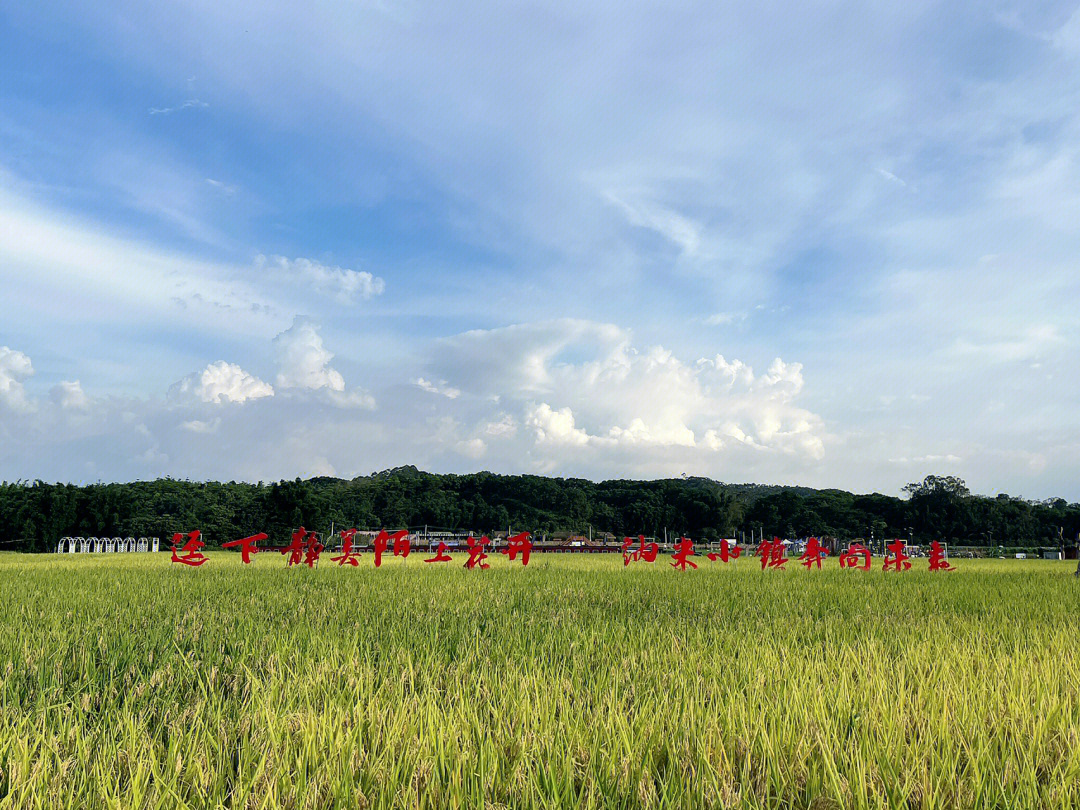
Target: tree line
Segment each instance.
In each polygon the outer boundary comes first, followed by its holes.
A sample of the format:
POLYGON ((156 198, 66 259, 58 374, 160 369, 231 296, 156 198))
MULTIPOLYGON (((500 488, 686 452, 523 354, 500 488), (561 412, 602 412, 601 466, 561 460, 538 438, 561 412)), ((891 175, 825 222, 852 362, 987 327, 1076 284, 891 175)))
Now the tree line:
POLYGON ((609 532, 615 535, 685 535, 698 540, 755 535, 791 537, 830 536, 843 540, 899 537, 919 543, 941 540, 960 545, 1026 547, 1073 545, 1080 530, 1080 505, 1060 499, 1034 501, 1002 495, 987 497, 973 495, 959 477, 932 476, 903 488, 907 497, 790 487, 726 483, 695 477, 649 481, 613 480, 600 482, 529 475, 431 474, 407 466, 348 480, 326 477, 270 483, 197 482, 167 478, 150 481, 80 485, 20 481, 0 484, 1 548, 28 551, 52 550, 60 536, 160 536, 200 528, 212 545, 265 530, 276 543, 300 525, 323 532, 330 527, 423 527, 484 532, 529 530, 536 534, 560 532, 609 532))

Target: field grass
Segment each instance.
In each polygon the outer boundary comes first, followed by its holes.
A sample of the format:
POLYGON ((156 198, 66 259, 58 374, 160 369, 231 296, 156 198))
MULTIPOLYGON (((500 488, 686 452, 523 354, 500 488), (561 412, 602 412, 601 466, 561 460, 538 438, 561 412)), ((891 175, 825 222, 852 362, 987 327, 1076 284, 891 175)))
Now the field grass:
POLYGON ((889 807, 1070 808, 1080 806, 1080 587, 1068 562, 959 561, 956 573, 927 573, 923 559, 905 574, 841 571, 833 561, 823 571, 760 571, 753 559, 681 573, 661 564, 623 567, 618 557, 534 555, 527 569, 498 558, 487 571, 390 559, 377 571, 366 554, 361 569, 285 569, 279 555, 263 555, 244 567, 235 554, 215 553, 200 570, 170 564, 168 555, 0 555, 0 808, 557 807, 889 807))

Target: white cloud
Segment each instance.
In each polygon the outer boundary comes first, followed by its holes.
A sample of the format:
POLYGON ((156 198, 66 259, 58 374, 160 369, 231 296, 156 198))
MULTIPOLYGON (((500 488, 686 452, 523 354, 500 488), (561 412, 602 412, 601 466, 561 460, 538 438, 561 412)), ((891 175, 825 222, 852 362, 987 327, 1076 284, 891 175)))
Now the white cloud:
POLYGON ((222 181, 210 178, 206 178, 206 183, 217 189, 226 196, 233 196, 237 190, 237 186, 228 184, 222 181))
POLYGON ((216 432, 221 425, 221 421, 220 417, 216 417, 209 421, 193 419, 181 423, 180 428, 194 433, 203 434, 211 434, 216 432))
POLYGON ((297 318, 291 327, 274 338, 279 368, 276 384, 282 388, 325 389, 342 393, 346 387, 342 375, 328 365, 334 355, 326 349, 315 325, 307 319, 297 318))
POLYGON ((486 450, 486 444, 482 439, 474 438, 473 439, 463 440, 456 443, 455 447, 460 454, 471 459, 478 459, 483 456, 486 450))
POLYGON ((447 386, 446 381, 442 380, 437 384, 420 377, 414 382, 418 387, 427 392, 444 396, 450 399, 456 399, 461 393, 458 389, 447 386))
POLYGON ((629 444, 643 444, 674 445, 688 447, 696 447, 694 432, 684 424, 664 425, 660 431, 650 427, 639 417, 634 417, 627 427, 613 426, 609 432, 609 436, 616 441, 629 444))
MULTIPOLYGON (((628 332, 612 325, 578 321, 556 321, 490 330, 476 330, 439 342, 433 369, 467 396, 490 397, 497 390, 499 407, 517 406, 538 447, 553 449, 556 466, 569 460, 558 456, 557 448, 595 448, 594 463, 605 465, 618 454, 629 453, 640 469, 655 469, 659 456, 680 449, 696 453, 700 465, 727 446, 725 437, 745 446, 806 460, 823 458, 826 434, 820 417, 794 403, 803 389, 802 365, 775 359, 760 378, 742 360, 727 361, 722 355, 688 364, 661 347, 636 350, 628 332)), ((484 435, 511 435, 516 426, 504 416, 499 422, 487 420, 482 428, 484 435)))
POLYGON ((738 321, 745 321, 747 317, 747 313, 743 312, 736 313, 730 312, 718 312, 704 318, 704 324, 712 326, 728 325, 738 321))
POLYGON ((309 285, 320 292, 335 295, 340 302, 347 303, 357 298, 365 300, 383 293, 385 288, 384 280, 366 271, 360 271, 334 266, 328 266, 307 258, 288 259, 282 256, 266 257, 260 254, 256 259, 256 267, 275 273, 281 278, 294 281, 299 280, 309 285))
POLYGON ((603 196, 621 210, 631 225, 651 229, 679 247, 681 251, 689 256, 697 255, 701 242, 701 226, 684 215, 651 201, 638 194, 633 202, 629 202, 619 195, 609 191, 603 196))
POLYGON ((322 392, 329 403, 339 408, 352 408, 366 410, 376 410, 376 400, 372 395, 362 390, 341 391, 323 388, 322 392))
POLYGON ((516 435, 518 427, 516 420, 509 414, 502 414, 500 418, 496 421, 491 421, 487 423, 484 429, 485 434, 491 437, 500 438, 509 438, 516 435))
POLYGON ((206 403, 234 402, 239 403, 274 395, 274 390, 271 385, 250 374, 237 365, 223 361, 209 364, 201 373, 189 375, 175 384, 170 391, 174 396, 192 396, 206 403))
POLYGON ((753 383, 754 377, 752 369, 742 361, 737 359, 728 362, 722 354, 717 354, 714 359, 702 358, 697 361, 697 366, 702 370, 717 378, 719 385, 726 385, 729 389, 738 386, 748 386, 753 383))
MULTIPOLYGON (((946 453, 936 439, 894 426, 886 433, 830 435, 817 413, 800 404, 805 386, 800 364, 774 360, 760 376, 746 363, 721 357, 689 363, 662 348, 636 349, 629 333, 600 324, 554 323, 460 335, 466 358, 472 356, 486 340, 493 347, 515 346, 512 356, 502 358, 506 382, 469 375, 467 366, 454 362, 453 339, 439 342, 438 355, 447 364, 426 378, 460 384, 461 396, 433 404, 427 396, 407 395, 416 371, 388 384, 385 395, 395 407, 374 410, 374 397, 364 392, 298 386, 259 397, 260 381, 233 364, 213 364, 176 384, 170 398, 91 397, 84 409, 63 408, 62 388, 41 407, 0 420, 6 468, 41 477, 75 480, 158 476, 260 480, 335 472, 349 477, 406 462, 439 471, 473 472, 480 458, 494 472, 528 471, 595 478, 668 476, 689 473, 734 480, 836 484, 829 471, 851 467, 904 480, 938 466, 960 474, 970 465, 1008 465, 1032 480, 1074 460, 1076 444, 1040 445, 1014 452, 954 440, 946 453), (220 407, 245 396, 243 407, 220 407), (567 328, 580 337, 566 343, 567 328), (489 390, 503 391, 497 402, 489 390)), ((322 355, 314 367, 325 371, 329 357, 322 355)))
POLYGON ((553 321, 517 324, 495 330, 477 329, 437 341, 431 350, 429 364, 441 379, 445 377, 456 389, 479 395, 500 396, 509 391, 542 394, 552 391, 559 379, 559 371, 585 358, 587 367, 598 368, 586 361, 609 357, 626 343, 627 334, 617 327, 585 320, 562 319, 553 321))
POLYGON ((200 260, 132 239, 112 235, 98 224, 85 223, 0 189, 0 257, 5 269, 5 293, 11 306, 11 321, 27 333, 34 333, 39 323, 48 323, 50 331, 82 343, 86 331, 81 325, 100 318, 127 329, 166 323, 173 328, 200 328, 213 333, 266 333, 271 319, 283 317, 272 290, 257 290, 241 280, 239 267, 200 260))
POLYGON ((942 454, 927 454, 911 457, 902 457, 889 459, 890 463, 903 465, 914 464, 956 464, 962 462, 963 459, 959 456, 950 453, 942 454))
MULTIPOLYGON (((368 274, 296 259, 255 279, 250 265, 208 260, 128 235, 106 224, 83 220, 33 201, 26 184, 14 181, 0 169, 0 264, 4 268, 5 328, 30 344, 61 357, 78 345, 79 362, 117 371, 115 379, 92 378, 94 388, 131 385, 125 377, 131 366, 139 366, 142 378, 160 384, 190 370, 189 355, 181 347, 197 333, 199 340, 271 338, 297 313, 319 311, 334 317, 337 304, 327 307, 327 295, 342 305, 382 292, 384 283, 368 274), (167 330, 174 336, 165 345, 141 340, 147 330, 167 330), (106 322, 109 329, 96 328, 106 322)), ((82 367, 76 368, 84 383, 91 383, 82 367)))
POLYGON ((526 423, 535 429, 537 443, 549 443, 557 445, 575 445, 579 446, 587 444, 591 437, 583 430, 575 427, 574 415, 569 407, 564 407, 558 410, 554 410, 546 403, 542 403, 529 411, 526 417, 526 423))
POLYGON ((83 390, 79 381, 62 381, 50 390, 50 398, 63 409, 78 410, 86 410, 90 404, 90 400, 83 390))
POLYGON ((893 173, 882 168, 877 168, 876 171, 880 176, 890 181, 903 187, 907 187, 908 183, 893 173))
POLYGON ((17 412, 27 412, 33 410, 34 404, 28 400, 22 381, 35 373, 30 359, 26 354, 5 346, 0 346, 0 403, 17 412))
POLYGON ((200 109, 209 107, 208 103, 196 98, 190 98, 175 106, 162 108, 149 108, 149 115, 168 115, 175 112, 186 109, 200 109))

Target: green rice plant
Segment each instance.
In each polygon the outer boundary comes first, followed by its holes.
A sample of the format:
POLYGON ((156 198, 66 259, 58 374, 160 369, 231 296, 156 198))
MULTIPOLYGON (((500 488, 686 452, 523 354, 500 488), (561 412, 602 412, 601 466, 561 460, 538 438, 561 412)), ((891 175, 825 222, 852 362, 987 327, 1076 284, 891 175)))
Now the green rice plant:
POLYGON ((281 556, 267 553, 245 567, 236 554, 217 552, 198 570, 170 563, 168 555, 0 555, 0 808, 448 808, 699 808, 1069 808, 1080 806, 1080 668, 1076 623, 1080 592, 1067 561, 959 561, 957 572, 929 573, 920 559, 909 573, 847 571, 830 559, 823 570, 761 570, 753 558, 677 572, 663 560, 624 567, 618 555, 534 555, 527 567, 494 557, 489 571, 394 558, 376 570, 366 554, 360 568, 285 568, 281 556))

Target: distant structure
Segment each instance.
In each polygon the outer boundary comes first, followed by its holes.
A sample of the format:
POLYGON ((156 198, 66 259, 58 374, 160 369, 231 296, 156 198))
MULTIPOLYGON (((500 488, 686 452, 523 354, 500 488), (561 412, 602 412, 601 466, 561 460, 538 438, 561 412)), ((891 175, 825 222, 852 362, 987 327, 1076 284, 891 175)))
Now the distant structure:
POLYGON ((128 537, 124 538, 118 537, 109 538, 85 537, 79 537, 63 537, 59 539, 56 549, 57 553, 135 553, 158 552, 160 547, 160 537, 128 537))

